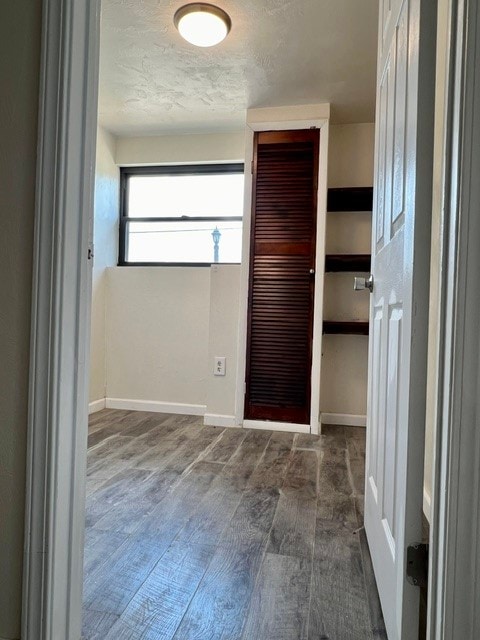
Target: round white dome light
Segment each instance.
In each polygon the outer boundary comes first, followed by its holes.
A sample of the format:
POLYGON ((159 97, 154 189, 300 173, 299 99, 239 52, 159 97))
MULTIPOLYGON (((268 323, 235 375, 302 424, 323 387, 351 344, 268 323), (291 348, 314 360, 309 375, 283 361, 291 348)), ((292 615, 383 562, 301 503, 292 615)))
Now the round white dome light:
POLYGON ((205 3, 191 3, 178 9, 174 17, 174 23, 180 34, 185 40, 196 46, 203 47, 210 47, 220 43, 228 34, 231 28, 231 20, 227 13, 218 7, 205 3))

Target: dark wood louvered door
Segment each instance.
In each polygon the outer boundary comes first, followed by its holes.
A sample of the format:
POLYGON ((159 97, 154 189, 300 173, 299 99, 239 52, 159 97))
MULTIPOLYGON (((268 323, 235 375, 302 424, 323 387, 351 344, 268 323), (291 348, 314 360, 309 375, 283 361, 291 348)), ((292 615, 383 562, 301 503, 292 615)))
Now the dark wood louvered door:
POLYGON ((315 253, 319 143, 319 130, 261 132, 255 135, 248 323, 245 410, 245 418, 303 424, 310 424, 311 367, 312 357, 315 253))

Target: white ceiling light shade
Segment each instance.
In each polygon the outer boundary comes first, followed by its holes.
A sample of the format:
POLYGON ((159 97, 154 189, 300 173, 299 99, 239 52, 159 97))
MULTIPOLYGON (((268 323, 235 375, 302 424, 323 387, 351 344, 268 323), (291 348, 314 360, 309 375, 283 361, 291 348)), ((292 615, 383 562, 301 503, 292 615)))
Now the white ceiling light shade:
POLYGON ((174 23, 181 36, 190 43, 200 47, 210 47, 220 43, 228 34, 231 28, 231 20, 227 13, 218 7, 207 3, 192 3, 179 8, 174 17, 174 23))

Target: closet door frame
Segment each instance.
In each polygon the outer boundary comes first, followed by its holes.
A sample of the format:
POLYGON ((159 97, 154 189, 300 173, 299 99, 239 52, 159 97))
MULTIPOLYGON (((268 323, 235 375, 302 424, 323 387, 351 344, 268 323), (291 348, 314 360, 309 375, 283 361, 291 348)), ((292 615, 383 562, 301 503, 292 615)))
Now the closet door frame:
POLYGON ((301 432, 316 434, 320 433, 320 387, 322 340, 324 279, 327 188, 328 139, 330 108, 329 104, 252 109, 247 112, 245 164, 245 181, 240 311, 238 339, 236 409, 236 425, 252 428, 301 432), (312 355, 310 411, 310 425, 256 420, 244 420, 244 402, 246 387, 246 357, 248 326, 248 303, 250 268, 250 251, 253 185, 253 174, 251 169, 254 157, 254 133, 266 131, 299 130, 315 128, 320 130, 316 244, 316 271, 314 295, 312 355))

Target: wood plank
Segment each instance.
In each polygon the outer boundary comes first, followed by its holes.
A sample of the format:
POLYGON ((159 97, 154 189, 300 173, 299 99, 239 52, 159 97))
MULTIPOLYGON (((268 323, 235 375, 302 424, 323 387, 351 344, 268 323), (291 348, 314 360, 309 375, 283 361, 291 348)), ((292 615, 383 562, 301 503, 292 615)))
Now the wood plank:
POLYGON ((327 211, 332 212, 363 211, 372 211, 373 207, 373 187, 353 187, 349 188, 328 188, 327 211))
POLYGON ((245 490, 241 500, 235 512, 222 535, 219 542, 220 545, 234 549, 247 544, 265 546, 273 521, 279 497, 279 488, 260 489, 250 488, 245 490))
POLYGON ((177 449, 163 464, 163 469, 176 471, 182 473, 191 465, 198 461, 202 460, 221 437, 224 430, 223 428, 210 426, 201 426, 195 434, 194 438, 188 440, 182 443, 177 449))
POLYGON ((316 517, 316 498, 299 498, 292 493, 288 495, 281 492, 269 537, 267 548, 268 553, 272 553, 297 557, 311 558, 313 554, 316 517))
POLYGON ((262 489, 278 487, 282 486, 292 458, 292 449, 295 435, 291 433, 274 432, 271 436, 260 460, 252 475, 248 481, 247 486, 262 489))
POLYGON ((360 335, 369 336, 369 321, 336 321, 324 320, 323 325, 323 333, 326 334, 360 335))
POLYGON ((358 535, 338 523, 317 519, 312 578, 312 596, 310 610, 308 633, 308 640, 318 640, 318 638, 342 638, 342 640, 370 640, 372 636, 367 605, 363 568, 358 535))
POLYGON ((313 436, 309 434, 298 434, 295 447, 298 450, 307 450, 318 451, 321 455, 320 460, 332 462, 339 461, 341 464, 344 463, 347 455, 346 440, 339 434, 329 434, 317 436, 313 436))
POLYGON ((219 440, 211 450, 205 457, 205 460, 213 462, 227 463, 246 437, 248 432, 245 429, 230 428, 225 429, 219 440))
POLYGON ((219 539, 235 512, 243 495, 243 489, 239 487, 237 483, 230 478, 220 475, 212 484, 198 508, 178 534, 177 539, 188 542, 201 543, 207 541, 211 544, 217 544, 219 539))
POLYGON ((102 409, 102 410, 89 415, 88 420, 89 427, 100 425, 105 426, 109 424, 113 419, 124 416, 125 412, 124 410, 110 409, 102 409))
POLYGON ((296 639, 303 640, 307 639, 308 612, 309 608, 312 559, 284 556, 267 553, 262 564, 252 597, 250 609, 245 628, 242 636, 243 640, 249 640, 253 638, 260 638, 264 640, 291 640, 296 639))
POLYGON ((151 450, 151 446, 146 443, 141 442, 140 438, 131 438, 131 441, 124 446, 112 451, 108 454, 102 455, 97 455, 95 450, 89 455, 87 473, 89 479, 100 478, 109 478, 128 468, 133 468, 137 459, 147 452, 151 450))
POLYGON ((330 254, 325 256, 325 272, 345 272, 370 273, 371 267, 371 256, 368 254, 330 254))
POLYGON ((107 562, 108 558, 126 541, 128 536, 126 534, 113 531, 104 531, 88 527, 85 532, 84 561, 84 573, 85 577, 89 576, 107 562))
POLYGON ((123 612, 126 607, 164 553, 166 549, 157 538, 143 534, 129 537, 103 565, 86 577, 84 588, 84 604, 89 609, 119 615, 123 612))
POLYGON ((82 640, 103 640, 108 632, 118 619, 117 615, 86 609, 83 610, 82 640))
POLYGON ((167 547, 186 524, 191 516, 195 513, 213 481, 221 471, 221 467, 214 463, 198 462, 165 497, 146 518, 142 526, 142 530, 160 540, 167 547))
POLYGON ((363 496, 365 491, 365 463, 363 460, 355 459, 349 459, 349 477, 352 489, 352 494, 356 496, 363 496))
POLYGON ((147 434, 151 430, 163 425, 166 421, 171 420, 174 414, 164 413, 166 414, 147 412, 134 412, 139 414, 136 420, 131 419, 128 426, 122 431, 122 435, 135 437, 147 434))
POLYGON ((322 521, 328 521, 340 525, 353 531, 357 531, 362 525, 358 519, 355 497, 333 493, 329 493, 325 491, 318 500, 317 507, 317 518, 322 521))
POLYGON ((261 565, 263 553, 257 543, 234 548, 218 547, 204 577, 197 590, 193 599, 174 636, 174 640, 234 640, 240 639, 256 577, 261 565))
POLYGON ((108 478, 93 478, 91 477, 86 479, 86 497, 88 498, 102 486, 107 482, 108 478))
POLYGON ((365 462, 366 446, 366 428, 362 427, 346 427, 345 430, 346 442, 349 454, 350 460, 358 459, 365 462))
POLYGON ((388 640, 380 602, 372 563, 365 532, 363 528, 359 533, 359 537, 363 568, 371 626, 373 638, 376 640, 388 640))
POLYGON ((211 560, 215 548, 210 545, 195 545, 176 542, 169 548, 132 599, 118 621, 106 636, 104 640, 171 640, 211 560))
POLYGON ((187 423, 180 426, 164 437, 159 438, 159 442, 144 454, 135 460, 135 467, 158 471, 164 469, 179 470, 183 471, 190 464, 200 456, 204 449, 220 436, 223 430, 220 428, 200 426, 195 427, 187 423))
POLYGON ((114 434, 101 441, 97 445, 92 448, 90 448, 87 454, 87 476, 99 461, 103 461, 129 445, 134 441, 134 438, 116 434, 114 434))
POLYGON ((296 450, 292 453, 289 465, 282 488, 282 493, 290 495, 294 494, 297 499, 301 499, 316 498, 317 494, 318 471, 319 465, 319 455, 317 451, 303 450, 296 450))
POLYGON ((352 496, 352 489, 348 472, 346 456, 342 458, 335 457, 332 461, 329 457, 328 451, 326 455, 321 459, 320 464, 318 483, 319 489, 319 499, 323 496, 337 496, 341 495, 348 496, 352 496))
POLYGON ((88 424, 94 427, 89 431, 88 448, 94 447, 94 446, 110 435, 123 434, 124 430, 132 424, 145 419, 148 414, 144 412, 113 410, 105 410, 106 414, 102 411, 92 415, 99 416, 94 418, 88 424))
POLYGON ((225 466, 223 472, 224 476, 232 478, 240 488, 245 488, 251 476, 260 460, 272 434, 271 432, 259 430, 250 430, 238 449, 225 466))
POLYGON ((141 529, 146 518, 167 494, 174 484, 179 481, 180 473, 173 471, 160 471, 152 474, 142 483, 136 489, 132 489, 128 500, 120 500, 113 505, 102 518, 96 522, 95 527, 100 529, 111 530, 130 534, 141 529))
POLYGON ((112 508, 115 502, 122 502, 128 500, 131 493, 135 488, 150 476, 152 472, 138 469, 139 470, 126 470, 116 475, 105 483, 101 488, 96 491, 86 505, 86 526, 93 526, 112 508))
POLYGON ((87 444, 88 450, 92 449, 92 448, 101 443, 106 439, 117 434, 116 428, 102 425, 100 428, 95 430, 88 435, 87 444))

